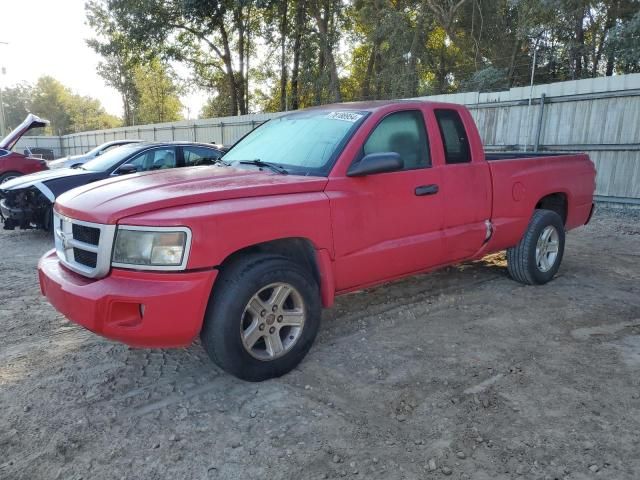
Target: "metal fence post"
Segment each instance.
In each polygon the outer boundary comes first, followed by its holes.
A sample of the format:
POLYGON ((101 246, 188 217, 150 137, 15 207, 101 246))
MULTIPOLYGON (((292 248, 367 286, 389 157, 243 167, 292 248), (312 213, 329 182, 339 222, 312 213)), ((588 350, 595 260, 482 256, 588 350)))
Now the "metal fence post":
POLYGON ((224 123, 222 122, 220 122, 219 127, 220 127, 221 135, 221 139, 220 144, 223 145, 224 145, 224 123))
POLYGON ((535 134, 534 147, 534 152, 539 152, 539 147, 542 129, 545 104, 546 93, 542 93, 540 99, 540 105, 537 125, 535 134))

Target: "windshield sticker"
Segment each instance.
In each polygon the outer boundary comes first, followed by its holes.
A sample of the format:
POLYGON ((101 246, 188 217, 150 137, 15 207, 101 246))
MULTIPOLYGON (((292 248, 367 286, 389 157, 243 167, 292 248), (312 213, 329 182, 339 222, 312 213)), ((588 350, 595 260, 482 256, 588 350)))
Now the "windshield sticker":
POLYGON ((331 112, 327 114, 326 118, 340 120, 349 122, 354 123, 363 117, 363 115, 358 113, 345 111, 340 112, 331 112))

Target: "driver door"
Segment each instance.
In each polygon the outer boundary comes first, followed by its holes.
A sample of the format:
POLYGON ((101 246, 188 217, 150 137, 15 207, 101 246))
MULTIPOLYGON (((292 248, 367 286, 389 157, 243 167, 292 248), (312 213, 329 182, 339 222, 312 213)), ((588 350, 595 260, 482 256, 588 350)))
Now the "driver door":
POLYGON ((442 261, 443 244, 442 239, 442 225, 443 221, 441 198, 439 194, 440 173, 438 168, 432 168, 430 151, 423 110, 407 110, 389 114, 380 121, 365 141, 361 155, 390 151, 399 153, 404 163, 404 169, 400 171, 374 174, 362 177, 333 178, 325 191, 330 197, 331 213, 334 225, 335 271, 336 290, 342 291, 377 283, 430 268, 442 261))

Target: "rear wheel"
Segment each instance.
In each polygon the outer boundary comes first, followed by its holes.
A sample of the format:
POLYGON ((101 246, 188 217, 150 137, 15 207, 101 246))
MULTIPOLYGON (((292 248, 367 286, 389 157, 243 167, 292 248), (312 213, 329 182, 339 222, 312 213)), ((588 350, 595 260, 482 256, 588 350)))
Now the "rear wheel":
POLYGON ((244 380, 259 381, 281 376, 296 367, 308 352, 316 336, 320 322, 321 306, 318 286, 309 271, 287 258, 269 255, 250 255, 223 269, 217 281, 209 303, 201 336, 203 346, 213 361, 226 371, 244 380))
POLYGON ((518 244, 514 247, 507 250, 508 271, 511 277, 515 280, 522 283, 532 285, 536 284, 540 285, 550 281, 558 271, 563 256, 565 240, 565 229, 561 218, 556 212, 541 209, 535 211, 529 223, 527 230, 518 244))

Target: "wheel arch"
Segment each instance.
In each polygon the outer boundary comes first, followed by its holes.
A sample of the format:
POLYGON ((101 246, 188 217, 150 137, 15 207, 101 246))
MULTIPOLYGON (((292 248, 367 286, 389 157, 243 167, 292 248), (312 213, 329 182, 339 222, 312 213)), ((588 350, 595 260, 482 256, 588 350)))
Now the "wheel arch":
POLYGON ((323 306, 328 307, 333 304, 335 292, 331 260, 327 250, 317 248, 310 239, 302 237, 287 237, 258 243, 241 248, 228 255, 217 267, 220 271, 246 255, 255 254, 269 254, 282 256, 293 261, 307 269, 317 283, 320 289, 323 306))
POLYGON ((563 225, 567 224, 569 209, 569 199, 566 192, 553 192, 546 195, 539 199, 534 208, 537 209, 543 209, 553 211, 559 215, 563 221, 563 225))
POLYGON ((0 178, 4 177, 8 177, 12 176, 15 177, 19 177, 24 175, 25 174, 21 172, 16 170, 8 170, 0 173, 0 178))

